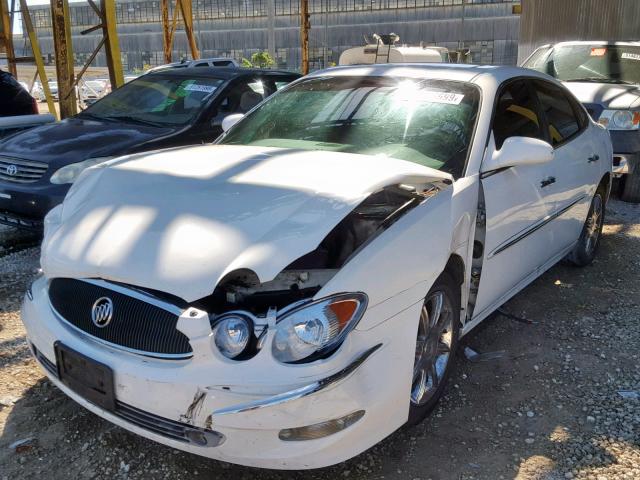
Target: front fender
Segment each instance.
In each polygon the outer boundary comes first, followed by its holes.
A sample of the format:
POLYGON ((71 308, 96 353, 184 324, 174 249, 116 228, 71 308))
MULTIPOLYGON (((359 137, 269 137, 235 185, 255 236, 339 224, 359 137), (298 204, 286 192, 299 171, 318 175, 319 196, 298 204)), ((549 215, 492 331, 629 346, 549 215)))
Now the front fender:
POLYGON ((336 293, 348 291, 363 291, 369 296, 369 304, 368 313, 356 328, 360 330, 367 330, 372 328, 418 302, 422 301, 429 288, 444 269, 449 258, 453 229, 451 209, 453 188, 448 187, 409 212, 376 238, 345 265, 317 294, 318 298, 336 293))

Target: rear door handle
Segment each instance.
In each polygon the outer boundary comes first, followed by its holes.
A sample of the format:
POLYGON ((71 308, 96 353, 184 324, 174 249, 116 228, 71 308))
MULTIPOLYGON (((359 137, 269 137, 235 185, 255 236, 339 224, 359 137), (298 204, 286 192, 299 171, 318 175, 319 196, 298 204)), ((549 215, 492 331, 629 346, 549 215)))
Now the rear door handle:
POLYGON ((552 176, 542 180, 540 184, 541 188, 544 188, 556 182, 556 178, 552 176))
POLYGON ((598 154, 593 154, 592 156, 588 158, 588 163, 592 163, 598 161, 600 157, 599 156, 598 154))

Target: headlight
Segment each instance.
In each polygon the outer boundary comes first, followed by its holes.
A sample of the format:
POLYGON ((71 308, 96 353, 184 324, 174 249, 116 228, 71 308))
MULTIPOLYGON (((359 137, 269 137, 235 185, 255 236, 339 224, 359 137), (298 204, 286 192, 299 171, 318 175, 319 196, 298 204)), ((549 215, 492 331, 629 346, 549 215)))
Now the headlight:
POLYGON ((353 329, 362 316, 367 304, 367 296, 361 292, 351 294, 341 294, 307 304, 287 313, 278 321, 272 347, 272 352, 275 358, 284 363, 295 363, 303 360, 310 361, 336 348, 344 339, 349 331, 353 329))
POLYGON ((221 353, 227 358, 234 359, 242 355, 246 350, 253 335, 253 325, 251 319, 239 314, 230 314, 222 317, 217 320, 213 330, 214 342, 221 353))
POLYGON ((610 130, 637 130, 640 126, 640 111, 630 110, 604 110, 598 120, 598 122, 606 127, 610 130))
POLYGON ((94 165, 105 162, 116 157, 100 157, 89 159, 81 162, 70 164, 59 169, 50 177, 50 182, 54 184, 68 184, 74 182, 82 171, 94 165))

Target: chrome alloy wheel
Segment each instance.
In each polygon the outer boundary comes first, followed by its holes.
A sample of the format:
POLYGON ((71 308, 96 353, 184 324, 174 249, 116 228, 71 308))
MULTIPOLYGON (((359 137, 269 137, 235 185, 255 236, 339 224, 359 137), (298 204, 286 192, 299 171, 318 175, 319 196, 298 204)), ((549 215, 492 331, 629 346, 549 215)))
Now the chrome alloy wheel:
POLYGON ((435 394, 444 377, 450 358, 453 339, 453 310, 451 301, 447 294, 440 289, 429 294, 424 303, 421 312, 417 336, 411 395, 411 403, 418 406, 426 404, 435 394))
POLYGON ((584 246, 586 255, 591 255, 595 248, 596 248, 602 227, 603 217, 603 201, 601 195, 597 194, 593 198, 591 210, 587 219, 585 234, 586 236, 584 246))

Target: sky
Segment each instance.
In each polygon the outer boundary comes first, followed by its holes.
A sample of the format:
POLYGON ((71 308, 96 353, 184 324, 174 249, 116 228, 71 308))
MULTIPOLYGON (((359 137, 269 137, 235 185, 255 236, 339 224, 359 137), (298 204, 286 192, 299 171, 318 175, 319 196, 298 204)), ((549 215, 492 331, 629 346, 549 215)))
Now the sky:
MULTIPOLYGON (((22 23, 20 14, 18 13, 13 20, 13 31, 14 35, 20 35, 22 32, 22 23)), ((27 5, 48 5, 50 2, 50 0, 27 0, 27 5)), ((69 0, 69 3, 85 2, 87 0, 69 0)), ((20 2, 16 1, 16 9, 20 8, 20 2)), ((11 6, 11 1, 9 1, 9 6, 11 6)), ((0 0, 1 1, 7 1, 5 0, 0 0)))
MULTIPOLYGON (((35 5, 48 4, 51 2, 48 0, 27 0, 27 4, 30 5, 35 5)), ((82 1, 86 1, 84 0, 68 0, 70 4, 71 3, 82 1)))
MULTIPOLYGON (((14 26, 13 30, 14 34, 22 34, 22 25, 20 20, 20 16, 19 14, 14 17, 14 26)), ((49 4, 51 0, 27 0, 27 5, 36 5, 49 4)), ((74 3, 86 1, 87 0, 67 0, 71 3, 74 3)), ((17 9, 19 7, 19 2, 16 0, 15 4, 17 9)), ((6 1, 8 0, 0 0, 1 1, 6 1)), ((10 0, 9 1, 9 6, 10 4, 10 0)))

